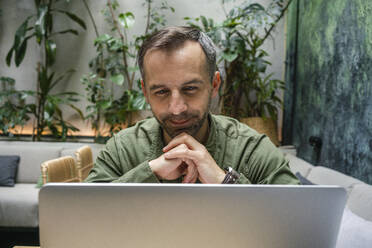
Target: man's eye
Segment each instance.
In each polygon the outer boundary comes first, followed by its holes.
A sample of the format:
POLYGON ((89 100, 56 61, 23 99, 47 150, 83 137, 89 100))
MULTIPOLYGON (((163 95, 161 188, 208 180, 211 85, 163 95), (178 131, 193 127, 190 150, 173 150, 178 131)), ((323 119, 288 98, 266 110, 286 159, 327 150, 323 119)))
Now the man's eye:
POLYGON ((196 91, 197 89, 197 87, 193 86, 190 86, 183 88, 183 91, 187 92, 191 92, 189 93, 196 91))
POLYGON ((156 91, 155 94, 159 96, 165 95, 168 91, 166 90, 158 90, 160 91, 156 91))

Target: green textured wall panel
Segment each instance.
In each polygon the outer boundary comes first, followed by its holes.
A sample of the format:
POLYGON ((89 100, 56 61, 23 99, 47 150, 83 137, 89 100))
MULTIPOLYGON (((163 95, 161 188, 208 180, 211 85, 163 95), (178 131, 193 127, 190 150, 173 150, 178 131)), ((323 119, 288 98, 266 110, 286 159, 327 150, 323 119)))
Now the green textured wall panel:
MULTIPOLYGON (((358 0, 299 0, 298 8, 297 33, 297 40, 293 41, 297 44, 297 49, 295 67, 289 68, 295 76, 291 78, 287 77, 287 85, 296 90, 286 97, 286 103, 290 102, 287 98, 291 98, 294 106, 287 106, 292 110, 285 121, 291 125, 293 129, 283 134, 291 137, 292 143, 297 146, 299 156, 313 163, 317 162, 313 147, 308 142, 310 136, 316 136, 322 138, 322 145, 319 163, 326 166, 358 178, 372 184, 372 23, 372 1, 358 0)), ((288 24, 294 26, 293 22, 288 24)))

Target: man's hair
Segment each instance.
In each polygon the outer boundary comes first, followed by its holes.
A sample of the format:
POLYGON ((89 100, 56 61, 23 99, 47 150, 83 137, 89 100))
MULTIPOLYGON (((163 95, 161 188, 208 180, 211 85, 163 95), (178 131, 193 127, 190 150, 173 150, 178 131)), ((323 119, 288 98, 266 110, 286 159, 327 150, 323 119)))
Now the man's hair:
POLYGON ((153 34, 147 39, 145 40, 140 49, 137 56, 137 60, 140 70, 142 78, 145 82, 144 57, 148 51, 160 49, 161 50, 173 50, 182 47, 186 41, 193 41, 198 42, 201 46, 206 56, 206 68, 210 77, 211 82, 212 82, 216 69, 216 52, 215 47, 212 40, 206 34, 195 28, 182 26, 177 27, 168 27, 161 30, 153 34))

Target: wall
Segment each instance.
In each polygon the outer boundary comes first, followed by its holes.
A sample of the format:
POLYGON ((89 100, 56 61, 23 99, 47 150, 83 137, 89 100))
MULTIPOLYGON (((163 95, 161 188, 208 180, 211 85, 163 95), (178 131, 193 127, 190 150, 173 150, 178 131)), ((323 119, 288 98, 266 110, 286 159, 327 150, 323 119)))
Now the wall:
MULTIPOLYGON (((93 43, 95 36, 94 30, 82 1, 70 1, 69 5, 64 1, 59 1, 60 8, 66 8, 82 17, 85 21, 87 25, 87 30, 85 31, 74 23, 62 16, 58 16, 56 20, 56 31, 65 28, 77 28, 79 31, 79 36, 69 35, 63 35, 56 39, 57 47, 57 62, 54 68, 57 72, 62 72, 74 67, 76 71, 68 80, 58 85, 55 91, 74 91, 84 95, 84 86, 80 81, 81 76, 89 72, 88 63, 95 55, 95 50, 93 43)), ((13 42, 15 31, 28 15, 34 13, 34 1, 26 0, 0 0, 0 7, 3 13, 0 17, 0 75, 16 78, 16 89, 36 89, 36 63, 41 58, 42 54, 39 47, 33 39, 28 43, 28 47, 25 59, 18 69, 13 62, 11 67, 7 67, 5 63, 5 58, 13 42)), ((205 1, 193 0, 186 1, 180 0, 169 0, 168 3, 175 8, 176 12, 166 14, 168 25, 185 25, 183 17, 187 16, 192 17, 196 17, 200 15, 204 15, 219 21, 223 20, 223 12, 219 0, 203 0, 205 1)), ((273 64, 269 72, 274 72, 275 78, 283 79, 284 63, 284 22, 280 22, 274 36, 275 44, 270 40, 264 45, 270 55, 270 60, 273 64)), ((144 17, 145 13, 145 9, 142 5, 143 1, 119 0, 120 5, 119 12, 124 12, 129 11, 133 12, 136 18, 136 22, 131 32, 128 37, 144 32, 145 26, 144 17)), ((106 1, 96 0, 87 0, 97 24, 100 33, 108 32, 108 28, 100 11, 104 8, 106 1)), ((84 135, 88 135, 92 133, 89 129, 87 124, 75 118, 77 118, 70 109, 66 109, 67 119, 71 121, 84 131, 78 133, 84 135)), ((82 96, 82 100, 76 105, 83 110, 87 107, 87 101, 82 96)), ((269 0, 256 0, 261 3, 268 4, 269 0)), ((156 4, 161 1, 155 1, 156 4)))
POLYGON ((293 5, 288 19, 290 27, 287 57, 290 66, 287 71, 287 86, 289 90, 285 100, 285 118, 284 126, 289 126, 284 131, 284 139, 286 143, 293 143, 298 149, 298 155, 308 161, 332 168, 372 184, 372 2, 360 0, 299 0, 297 9, 293 5), (322 145, 319 158, 309 142, 309 136, 321 137, 322 145))

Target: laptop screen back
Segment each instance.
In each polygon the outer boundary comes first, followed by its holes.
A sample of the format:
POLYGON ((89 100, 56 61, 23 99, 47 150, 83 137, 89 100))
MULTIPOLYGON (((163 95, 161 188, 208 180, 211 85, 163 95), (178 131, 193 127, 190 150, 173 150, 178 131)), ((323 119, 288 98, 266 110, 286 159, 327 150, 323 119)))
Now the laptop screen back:
POLYGON ((198 247, 213 248, 273 247, 278 248, 303 247, 331 248, 335 246, 340 223, 346 199, 345 189, 332 186, 287 186, 227 185, 140 184, 69 184, 48 184, 41 189, 39 197, 40 237, 41 247, 56 248, 74 247, 107 248, 129 247, 174 248, 198 247))

